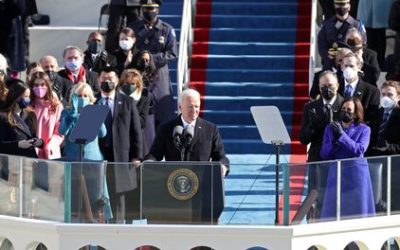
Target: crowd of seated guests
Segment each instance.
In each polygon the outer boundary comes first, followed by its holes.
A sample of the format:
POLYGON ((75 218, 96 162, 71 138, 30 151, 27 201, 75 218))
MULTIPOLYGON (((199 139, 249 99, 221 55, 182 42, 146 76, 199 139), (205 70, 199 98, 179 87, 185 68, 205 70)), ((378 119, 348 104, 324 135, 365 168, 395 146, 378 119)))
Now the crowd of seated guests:
MULTIPOLYGON (((299 138, 304 145, 311 144, 308 153, 308 162, 317 162, 323 160, 356 159, 342 162, 341 183, 341 217, 366 217, 385 210, 387 198, 385 191, 379 199, 372 187, 379 184, 383 190, 389 181, 385 179, 386 163, 381 160, 376 161, 385 168, 377 175, 378 170, 369 165, 364 156, 383 156, 400 154, 400 117, 398 113, 400 102, 400 59, 398 55, 400 24, 400 1, 365 1, 336 0, 332 1, 319 1, 323 9, 325 18, 318 35, 318 50, 322 63, 322 70, 315 73, 310 92, 310 101, 304 108, 299 138), (385 61, 386 31, 388 27, 396 31, 395 53, 385 61), (385 81, 380 80, 381 69, 387 72, 385 81), (359 11, 350 12, 355 9, 359 11)), ((337 175, 336 164, 328 168, 325 164, 314 164, 309 170, 308 183, 309 191, 316 190, 319 194, 309 214, 309 218, 331 219, 336 216, 336 191, 337 175)), ((398 197, 400 188, 396 181, 400 176, 396 168, 392 168, 392 177, 391 210, 399 211, 400 205, 398 197)), ((399 164, 399 160, 393 159, 392 165, 399 164)))

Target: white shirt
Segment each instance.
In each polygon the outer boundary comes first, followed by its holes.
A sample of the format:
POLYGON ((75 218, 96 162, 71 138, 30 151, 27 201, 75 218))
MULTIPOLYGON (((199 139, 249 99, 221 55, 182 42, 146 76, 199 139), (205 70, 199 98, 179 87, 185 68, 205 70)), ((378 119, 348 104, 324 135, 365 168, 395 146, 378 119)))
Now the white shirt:
POLYGON ((182 124, 183 122, 183 126, 185 129, 188 125, 189 126, 195 127, 196 120, 195 120, 191 123, 186 122, 181 115, 182 124))
POLYGON ((330 104, 331 106, 332 107, 337 97, 336 94, 332 99, 328 101, 323 98, 323 103, 325 107, 326 104, 330 104))
POLYGON ((104 105, 108 105, 110 107, 112 116, 114 115, 115 97, 115 90, 112 95, 107 96, 102 93, 101 95, 102 97, 102 104, 104 105), (109 99, 108 104, 106 102, 106 98, 108 98, 109 99))

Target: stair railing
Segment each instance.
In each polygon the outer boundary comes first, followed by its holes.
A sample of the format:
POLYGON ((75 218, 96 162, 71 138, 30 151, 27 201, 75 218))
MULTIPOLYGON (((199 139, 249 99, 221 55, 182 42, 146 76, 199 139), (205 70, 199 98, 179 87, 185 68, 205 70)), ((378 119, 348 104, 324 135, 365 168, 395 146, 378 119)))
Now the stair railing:
POLYGON ((193 38, 193 22, 194 12, 196 4, 196 0, 184 0, 182 14, 182 20, 180 33, 179 48, 179 52, 177 68, 177 92, 178 98, 184 87, 185 88, 188 85, 190 76, 189 59, 191 55, 193 38))
POLYGON ((309 62, 309 90, 311 87, 311 85, 313 81, 314 75, 314 70, 316 66, 316 33, 317 13, 317 0, 312 0, 312 2, 311 9, 312 7, 311 16, 311 20, 310 41, 309 62))

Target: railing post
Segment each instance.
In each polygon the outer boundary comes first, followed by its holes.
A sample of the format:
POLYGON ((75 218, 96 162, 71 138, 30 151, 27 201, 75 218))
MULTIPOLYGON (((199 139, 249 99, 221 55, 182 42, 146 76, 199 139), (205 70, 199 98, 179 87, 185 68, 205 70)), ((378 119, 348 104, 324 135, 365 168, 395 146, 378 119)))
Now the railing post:
POLYGON ((340 160, 338 160, 337 163, 337 175, 336 192, 337 199, 336 202, 336 220, 339 221, 340 219, 341 211, 341 165, 342 165, 340 160))
POLYGON ((70 223, 71 221, 71 163, 69 163, 65 162, 64 165, 64 222, 66 223, 70 223))
POLYGON ((19 157, 19 184, 18 182, 19 188, 18 194, 19 206, 19 217, 23 217, 23 209, 24 205, 23 198, 23 180, 24 176, 23 169, 23 157, 19 157))
POLYGON ((315 60, 315 56, 316 50, 315 52, 316 34, 316 30, 317 8, 317 2, 316 0, 312 0, 312 2, 311 9, 312 7, 311 16, 311 21, 310 38, 310 42, 309 61, 309 80, 310 86, 309 84, 309 89, 311 89, 311 84, 313 81, 314 76, 315 60))
POLYGON ((283 176, 284 180, 283 185, 284 185, 283 190, 283 195, 284 200, 283 205, 283 224, 285 225, 289 225, 289 220, 290 220, 289 216, 290 204, 289 206, 290 198, 290 187, 289 182, 290 184, 290 165, 288 164, 284 164, 283 167, 283 176))
POLYGON ((391 156, 388 156, 387 159, 387 215, 389 216, 391 213, 391 156))

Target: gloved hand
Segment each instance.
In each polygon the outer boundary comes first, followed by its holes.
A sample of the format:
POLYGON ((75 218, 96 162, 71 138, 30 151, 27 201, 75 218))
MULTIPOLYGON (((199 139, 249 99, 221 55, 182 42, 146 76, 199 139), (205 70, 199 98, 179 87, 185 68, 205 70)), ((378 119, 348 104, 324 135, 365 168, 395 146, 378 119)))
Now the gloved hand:
POLYGON ((100 55, 101 62, 102 61, 107 62, 108 54, 109 53, 105 50, 103 50, 100 55))
POLYGON ((338 121, 333 121, 335 122, 330 123, 330 126, 335 137, 337 139, 344 133, 343 129, 341 125, 338 121))
POLYGON ((41 148, 44 146, 44 142, 43 139, 38 138, 34 138, 32 142, 32 146, 34 147, 41 148))
POLYGON ((18 141, 18 147, 22 149, 27 149, 33 146, 32 143, 33 143, 32 139, 30 140, 24 140, 18 141))
POLYGON ((72 107, 71 114, 73 117, 78 115, 78 95, 74 93, 71 98, 72 107))

